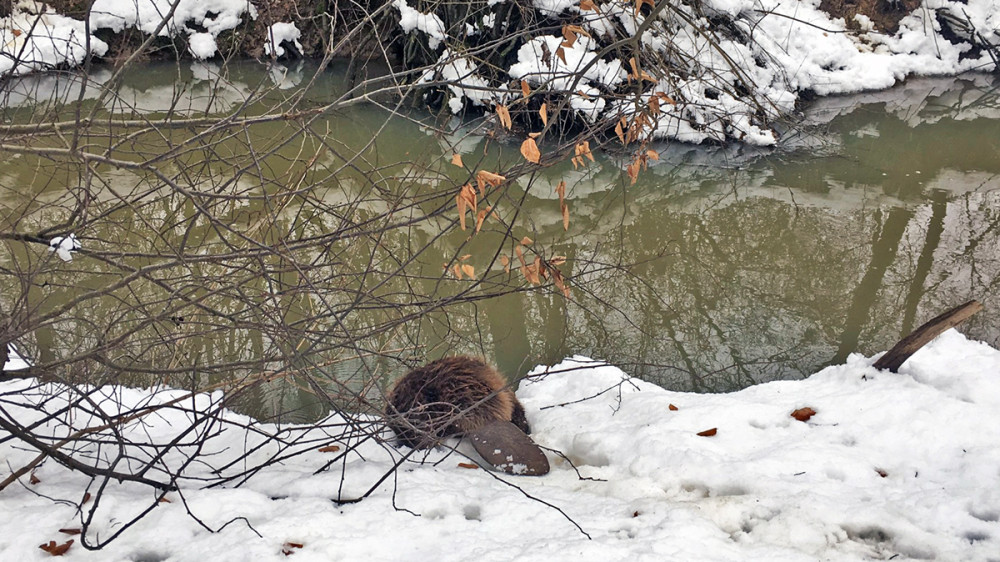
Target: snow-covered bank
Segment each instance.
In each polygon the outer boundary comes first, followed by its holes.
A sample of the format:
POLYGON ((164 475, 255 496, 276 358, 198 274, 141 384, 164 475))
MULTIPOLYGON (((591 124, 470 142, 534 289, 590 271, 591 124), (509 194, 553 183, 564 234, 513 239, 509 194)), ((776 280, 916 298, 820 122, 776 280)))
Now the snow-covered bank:
MULTIPOLYGON (((877 371, 860 355, 801 381, 772 382, 731 394, 703 395, 673 392, 630 378, 616 368, 579 358, 536 372, 518 388, 539 444, 562 451, 579 469, 552 454, 553 471, 546 477, 498 479, 482 470, 459 467, 465 459, 453 455, 436 465, 407 464, 367 499, 357 504, 337 505, 330 498, 363 494, 400 453, 369 441, 336 470, 313 475, 332 455, 313 449, 263 470, 240 488, 202 489, 187 483, 102 552, 88 552, 75 542, 65 555, 67 560, 286 560, 283 549, 295 560, 802 560, 923 559, 996 561, 1000 542, 1000 351, 950 331, 917 353, 897 374, 877 371), (790 412, 809 406, 817 414, 800 422, 790 412), (714 436, 697 435, 714 428, 714 436)), ((70 540, 58 529, 80 527, 77 507, 88 481, 49 460, 35 471, 38 483, 23 481, 0 492, 0 560, 43 560, 50 556, 37 545, 70 540)), ((97 506, 91 532, 106 536, 155 499, 149 488, 111 484, 97 506)), ((208 440, 205 461, 219 467, 258 438, 231 425, 208 440)), ((30 380, 0 383, 0 399, 7 411, 33 420, 38 410, 14 408, 13 403, 38 402, 30 380)), ((162 440, 182 430, 184 420, 167 411, 129 429, 162 440)), ((178 392, 108 388, 103 393, 129 405, 165 400, 178 392)), ((8 441, 0 444, 3 477, 35 456, 28 448, 8 441)), ((231 413, 230 421, 248 421, 231 413)), ((96 505, 84 504, 84 516, 96 505)))
MULTIPOLYGON (((699 0, 670 2, 610 0, 533 0, 536 11, 562 26, 561 32, 531 36, 517 51, 518 60, 499 76, 479 69, 487 66, 463 53, 480 47, 482 34, 499 41, 505 32, 504 2, 491 2, 480 22, 465 28, 437 17, 446 12, 430 4, 431 12, 422 15, 402 0, 395 0, 405 31, 425 37, 430 50, 459 57, 467 71, 451 89, 450 109, 458 113, 464 106, 531 103, 527 98, 556 94, 567 98, 569 106, 589 122, 638 119, 630 126, 649 129, 649 136, 692 142, 737 140, 756 145, 773 145, 778 139, 773 123, 793 112, 803 93, 826 95, 884 89, 909 76, 955 74, 969 70, 993 71, 1000 46, 1000 4, 995 0, 925 0, 903 18, 891 33, 875 28, 872 20, 860 13, 850 21, 831 15, 814 0, 699 0), (510 78, 524 81, 533 92, 506 88, 510 78), (624 37, 635 37, 636 49, 619 49, 624 37), (484 81, 494 88, 492 96, 483 94, 484 81)), ((448 79, 444 71, 453 60, 438 60, 437 77, 448 79)), ((904 10, 900 2, 892 10, 904 10)))
MULTIPOLYGON (((392 0, 392 9, 377 13, 427 51, 423 60, 403 60, 411 68, 429 65, 417 82, 443 81, 449 107, 455 114, 475 105, 491 111, 496 105, 540 103, 540 97, 554 96, 546 105, 550 111, 559 99, 588 122, 612 123, 640 115, 650 137, 692 142, 737 140, 756 145, 774 145, 779 138, 775 124, 794 111, 804 93, 827 95, 884 89, 910 76, 995 70, 1000 46, 1000 0, 925 0, 901 20, 892 34, 875 28, 870 18, 859 14, 850 21, 825 13, 817 0, 680 0, 667 2, 620 0, 532 0, 514 6, 507 0, 474 1, 457 17, 449 2, 426 1, 418 7, 404 0, 392 0), (532 10, 536 19, 511 16, 512 10, 532 10), (496 54, 508 51, 516 53, 516 62, 496 54)), ((257 8, 246 0, 97 0, 90 11, 89 24, 56 14, 41 2, 21 0, 10 17, 0 19, 0 74, 33 72, 81 63, 87 51, 102 57, 108 45, 86 32, 135 30, 177 39, 196 60, 217 57, 220 37, 258 18, 257 8)), ((279 57, 287 45, 302 52, 301 31, 291 23, 276 22, 267 27, 262 52, 279 57)), ((388 45, 396 36, 379 38, 388 45)), ((898 11, 904 4, 890 1, 898 11)))
POLYGON ((11 15, 0 19, 0 76, 52 70, 62 66, 71 66, 81 64, 88 54, 102 56, 108 51, 108 45, 96 37, 87 35, 84 22, 57 14, 45 5, 21 1, 11 15))
POLYGON ((257 17, 256 7, 247 0, 102 0, 96 0, 90 8, 89 27, 86 22, 61 15, 45 3, 32 0, 15 1, 11 16, 0 18, 0 75, 44 71, 81 64, 88 52, 99 57, 108 52, 108 44, 90 33, 103 29, 119 32, 127 28, 135 28, 147 34, 155 33, 163 37, 183 37, 188 45, 189 54, 198 59, 209 59, 218 53, 217 39, 221 33, 234 29, 247 18, 253 19, 257 17))

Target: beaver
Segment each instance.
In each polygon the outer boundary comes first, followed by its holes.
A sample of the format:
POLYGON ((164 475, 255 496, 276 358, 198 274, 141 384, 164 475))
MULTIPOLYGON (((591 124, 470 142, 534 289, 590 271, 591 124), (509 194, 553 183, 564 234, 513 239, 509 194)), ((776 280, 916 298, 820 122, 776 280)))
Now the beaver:
POLYGON ((524 409, 499 372, 481 360, 466 356, 456 356, 437 360, 413 370, 397 381, 388 395, 387 420, 401 442, 413 448, 424 448, 432 446, 445 437, 465 434, 495 420, 510 421, 527 435, 530 431, 524 409))
POLYGON ((386 421, 401 443, 414 448, 434 447, 444 438, 452 436, 468 436, 479 453, 498 469, 514 474, 545 474, 549 469, 543 452, 527 436, 530 432, 524 409, 499 372, 481 360, 466 356, 456 356, 436 360, 413 370, 397 381, 387 396, 386 421))

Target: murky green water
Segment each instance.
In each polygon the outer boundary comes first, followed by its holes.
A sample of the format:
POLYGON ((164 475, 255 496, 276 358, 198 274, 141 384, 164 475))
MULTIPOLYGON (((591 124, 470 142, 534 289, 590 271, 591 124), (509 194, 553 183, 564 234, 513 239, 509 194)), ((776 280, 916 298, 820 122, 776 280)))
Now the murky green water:
MULTIPOLYGON (((132 354, 111 363, 161 367, 159 336, 174 345, 176 373, 191 371, 199 361, 245 370, 258 357, 321 355, 327 362, 303 362, 341 381, 373 370, 391 376, 404 368, 388 357, 425 358, 460 352, 486 355, 511 377, 575 353, 605 360, 669 388, 721 392, 764 381, 801 377, 856 352, 882 351, 928 318, 974 297, 987 308, 961 327, 969 336, 998 344, 998 225, 1000 218, 1000 111, 996 81, 985 75, 955 79, 915 80, 891 91, 817 101, 807 110, 806 127, 787 132, 783 148, 764 151, 741 147, 658 146, 661 158, 631 186, 616 158, 603 155, 582 171, 565 162, 518 181, 496 203, 523 201, 524 215, 504 215, 514 237, 529 236, 544 255, 567 255, 564 271, 573 286, 569 301, 558 294, 514 291, 504 296, 437 308, 413 323, 375 306, 353 307, 323 292, 322 286, 340 286, 336 272, 321 276, 276 265, 270 282, 299 288, 307 278, 314 292, 282 291, 250 276, 232 301, 259 305, 212 313, 246 322, 165 325, 171 298, 156 295, 154 330, 132 354), (390 322, 395 326, 358 345, 357 352, 324 355, 322 329, 334 337, 340 323, 361 326, 390 322), (280 314, 285 328, 325 307, 331 311, 295 335, 253 332, 254 323, 280 314), (571 222, 564 232, 555 185, 566 180, 571 222)), ((36 232, 67 213, 44 211, 45 203, 73 200, 73 186, 90 181, 109 219, 83 231, 86 247, 133 259, 138 266, 163 257, 165 248, 203 244, 206 252, 250 241, 283 243, 292 232, 319 263, 341 216, 379 216, 397 191, 439 193, 465 181, 459 169, 432 172, 418 163, 449 157, 454 144, 468 165, 481 160, 483 169, 517 160, 517 148, 464 131, 445 135, 415 121, 391 117, 374 106, 357 106, 307 123, 328 145, 310 137, 282 144, 302 123, 272 122, 247 130, 261 149, 261 170, 229 169, 211 156, 231 146, 221 132, 216 144, 176 153, 184 184, 211 193, 264 194, 238 204, 211 203, 226 228, 208 221, 181 228, 199 209, 181 196, 157 199, 158 178, 118 168, 88 176, 79 163, 15 154, 0 163, 0 202, 7 231, 36 232), (303 203, 282 191, 304 180, 323 194, 303 203), (381 197, 364 196, 373 176, 381 197)), ((403 235, 345 248, 346 270, 407 271, 405 282, 386 281, 384 303, 409 290, 444 300, 469 286, 441 274, 442 265, 469 253, 481 280, 504 275, 493 254, 506 231, 491 222, 479 236, 448 229, 454 210, 432 213, 432 218, 403 235)), ((273 88, 275 75, 249 63, 231 68, 152 66, 127 76, 122 96, 105 109, 134 116, 172 114, 186 118, 232 109, 260 88, 273 88)), ((6 271, 36 271, 30 283, 6 287, 4 309, 52 310, 87 288, 112 283, 124 275, 98 259, 79 258, 68 265, 40 261, 52 255, 7 239, 6 271)), ((55 362, 104 344, 115 322, 134 321, 119 298, 90 300, 71 318, 45 324, 22 338, 24 347, 41 362, 55 362)), ((45 111, 67 111, 49 100, 94 99, 73 83, 49 77, 16 83, 4 107, 8 123, 35 119, 45 111)), ((318 414, 311 389, 300 383, 252 399, 247 408, 257 414, 295 406, 305 419, 318 414)), ((240 274, 205 264, 180 268, 170 282, 225 308, 225 295, 212 295, 213 280, 240 274)), ((159 140, 149 135, 81 139, 99 146, 120 142, 116 158, 140 161, 186 133, 182 128, 159 140)), ((267 101, 290 100, 310 77, 309 66, 282 75, 267 101)), ((324 104, 339 88, 337 67, 306 93, 305 108, 324 104)))

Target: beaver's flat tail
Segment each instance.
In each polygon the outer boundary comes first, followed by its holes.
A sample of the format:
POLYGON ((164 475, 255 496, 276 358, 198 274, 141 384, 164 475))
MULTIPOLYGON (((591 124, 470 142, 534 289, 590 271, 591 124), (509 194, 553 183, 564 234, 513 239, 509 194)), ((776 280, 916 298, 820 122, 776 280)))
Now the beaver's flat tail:
POLYGON ((548 461, 542 450, 519 427, 508 421, 497 420, 487 423, 478 429, 466 433, 476 451, 498 470, 509 474, 537 476, 548 474, 550 467, 548 461))

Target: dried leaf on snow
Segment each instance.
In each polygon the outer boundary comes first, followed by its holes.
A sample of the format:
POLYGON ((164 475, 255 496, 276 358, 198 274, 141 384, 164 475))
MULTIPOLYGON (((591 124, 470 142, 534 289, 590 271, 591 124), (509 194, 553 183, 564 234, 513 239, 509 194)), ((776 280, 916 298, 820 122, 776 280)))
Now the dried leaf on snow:
POLYGON ((790 415, 794 418, 799 421, 804 422, 808 421, 811 417, 817 413, 815 410, 810 407, 805 407, 794 410, 790 415))
POLYGON ((47 552, 52 556, 61 556, 66 553, 74 542, 74 539, 70 539, 68 542, 61 544, 57 544, 56 541, 50 541, 46 544, 39 545, 39 548, 47 552))

